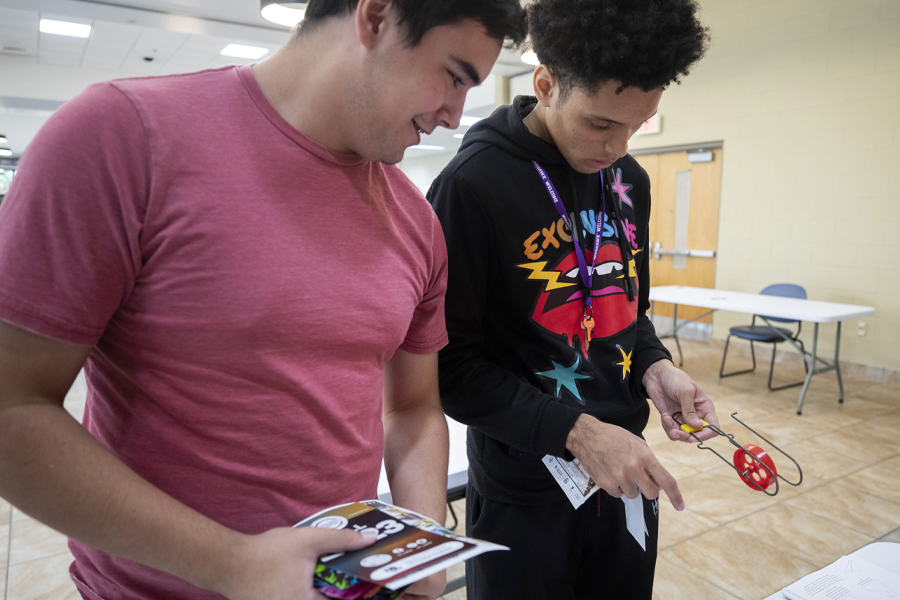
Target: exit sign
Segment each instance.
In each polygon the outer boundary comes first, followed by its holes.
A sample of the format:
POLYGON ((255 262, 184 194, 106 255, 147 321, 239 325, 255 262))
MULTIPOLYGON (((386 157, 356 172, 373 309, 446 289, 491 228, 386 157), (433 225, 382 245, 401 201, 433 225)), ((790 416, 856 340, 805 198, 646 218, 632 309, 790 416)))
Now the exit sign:
POLYGON ((641 135, 656 134, 661 132, 661 114, 657 114, 652 117, 643 123, 641 127, 635 132, 635 135, 641 135))

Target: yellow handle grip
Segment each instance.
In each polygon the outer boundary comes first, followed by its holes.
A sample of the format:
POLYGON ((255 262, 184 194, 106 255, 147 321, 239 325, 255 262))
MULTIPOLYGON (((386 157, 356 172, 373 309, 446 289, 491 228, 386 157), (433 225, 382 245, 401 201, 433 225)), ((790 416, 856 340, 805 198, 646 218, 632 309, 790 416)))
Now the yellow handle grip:
MULTIPOLYGON (((686 423, 680 426, 681 430, 687 433, 695 433, 702 430, 703 427, 693 427, 686 423)), ((701 420, 705 428, 708 424, 705 420, 701 420)))

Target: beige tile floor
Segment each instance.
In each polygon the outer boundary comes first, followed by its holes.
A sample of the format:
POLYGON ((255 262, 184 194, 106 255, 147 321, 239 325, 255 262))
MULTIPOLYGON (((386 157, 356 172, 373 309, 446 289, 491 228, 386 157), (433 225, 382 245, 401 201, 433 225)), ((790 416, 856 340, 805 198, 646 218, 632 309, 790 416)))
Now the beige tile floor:
MULTIPOLYGON (((900 385, 845 378, 845 404, 839 406, 836 377, 832 374, 814 377, 801 417, 795 414, 799 387, 772 393, 766 389, 767 361, 761 358, 758 373, 719 379, 721 345, 683 340, 686 370, 714 400, 723 428, 743 444, 759 442, 730 418, 731 411, 795 457, 803 469, 804 481, 798 488, 783 485, 774 499, 745 486, 733 471, 712 454, 688 445, 669 442, 658 425, 658 415, 653 415, 645 435, 652 449, 677 480, 688 508, 679 514, 666 501, 661 501, 659 553, 655 581, 654 599, 761 600, 788 584, 875 540, 900 542, 900 385)), ((803 371, 798 359, 796 368, 776 363, 776 384, 802 378, 803 371)), ((790 479, 791 462, 774 452, 775 465, 790 479)), ((445 600, 465 600, 464 590, 445 595, 445 600)), ((733 369, 740 367, 741 356, 734 357, 733 369)))
MULTIPOLYGON (((652 449, 678 481, 688 508, 680 513, 661 501, 660 552, 657 567, 654 598, 672 600, 683 598, 725 600, 760 600, 791 582, 874 540, 900 541, 900 385, 845 378, 846 400, 844 406, 837 404, 837 385, 834 375, 815 377, 802 416, 795 415, 798 388, 768 393, 764 371, 720 380, 717 375, 720 353, 718 345, 685 341, 685 370, 697 380, 715 402, 724 429, 746 444, 755 441, 727 416, 733 411, 793 455, 804 469, 804 483, 798 488, 783 487, 777 498, 770 498, 745 486, 729 468, 711 454, 688 445, 669 442, 658 426, 658 417, 653 417, 645 435, 652 449)), ((64 538, 0 501, 0 600, 77 600, 77 596, 66 571, 71 560, 64 538)), ((79 379, 67 399, 66 407, 79 418, 84 406, 84 383, 79 379)), ((776 377, 784 381, 802 376, 802 369, 778 364, 776 377)), ((789 477, 790 462, 774 453, 776 464, 789 477)), ((466 593, 462 590, 445 595, 444 600, 464 600, 466 593)), ((460 519, 465 512, 464 499, 454 505, 460 519)), ((462 564, 448 572, 450 579, 463 573, 462 564)))

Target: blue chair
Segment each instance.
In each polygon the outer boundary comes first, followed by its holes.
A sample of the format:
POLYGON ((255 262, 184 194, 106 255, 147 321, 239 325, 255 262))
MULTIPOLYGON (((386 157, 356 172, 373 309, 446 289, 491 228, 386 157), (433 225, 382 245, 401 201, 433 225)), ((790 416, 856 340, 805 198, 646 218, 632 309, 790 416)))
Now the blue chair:
MULTIPOLYGON (((801 385, 804 381, 792 383, 772 388, 772 381, 777 344, 786 340, 784 335, 798 344, 805 354, 805 349, 799 337, 802 325, 801 321, 770 317, 765 317, 769 322, 790 323, 797 323, 797 332, 784 328, 771 326, 767 324, 756 326, 755 321, 758 315, 754 315, 750 326, 731 327, 727 340, 720 369, 720 378, 753 372, 756 368, 754 342, 767 343, 773 344, 772 358, 768 382, 768 390, 775 391, 801 385), (725 373, 724 368, 731 336, 750 341, 753 368, 747 370, 725 373)), ((789 284, 774 284, 763 289, 759 294, 793 298, 806 299, 807 295, 805 289, 799 285, 789 284)), ((808 371, 808 366, 804 356, 804 368, 808 371)))

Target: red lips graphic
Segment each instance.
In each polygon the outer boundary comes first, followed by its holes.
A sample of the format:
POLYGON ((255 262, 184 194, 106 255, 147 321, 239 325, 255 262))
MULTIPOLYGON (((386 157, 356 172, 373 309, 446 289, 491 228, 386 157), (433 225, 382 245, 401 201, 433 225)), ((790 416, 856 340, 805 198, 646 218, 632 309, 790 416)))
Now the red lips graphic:
MULTIPOLYGON (((625 279, 628 275, 628 264, 623 262, 618 244, 611 243, 601 246, 592 278, 592 305, 595 324, 592 334, 592 341, 606 339, 624 330, 636 320, 638 299, 629 302, 625 286, 625 279)), ((533 320, 551 332, 565 336, 569 345, 575 348, 575 338, 581 339, 581 349, 586 359, 590 355, 581 324, 583 319, 584 307, 582 287, 576 255, 573 250, 552 269, 560 273, 558 281, 576 283, 578 287, 570 286, 541 292, 535 307, 533 320)), ((586 259, 589 265, 593 257, 589 250, 586 259)))

